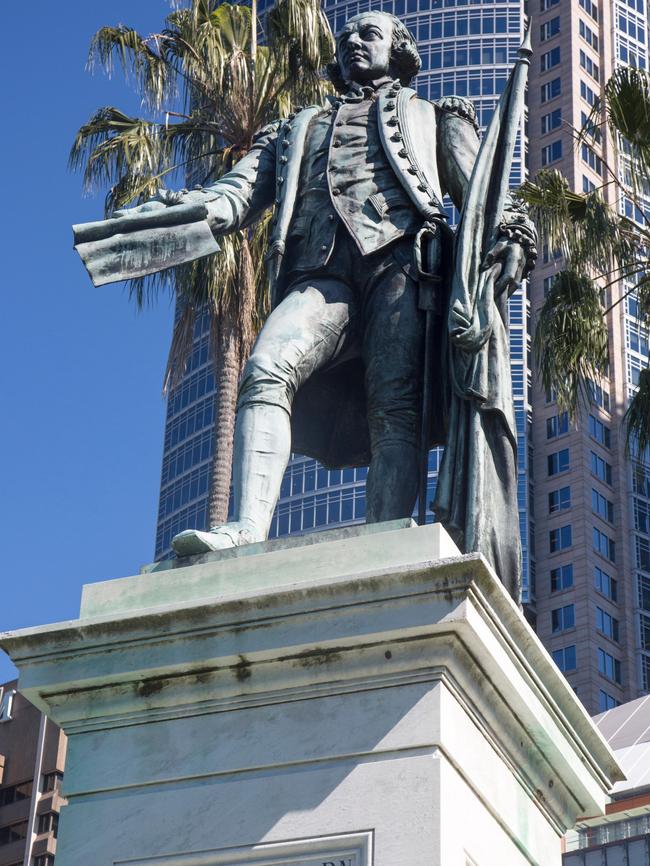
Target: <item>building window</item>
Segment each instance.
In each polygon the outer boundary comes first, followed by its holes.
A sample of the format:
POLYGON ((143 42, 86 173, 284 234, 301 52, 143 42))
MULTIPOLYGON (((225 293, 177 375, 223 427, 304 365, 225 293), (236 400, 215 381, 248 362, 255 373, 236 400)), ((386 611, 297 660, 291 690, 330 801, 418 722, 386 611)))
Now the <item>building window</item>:
POLYGON ((605 388, 590 381, 588 385, 589 394, 591 401, 609 413, 610 411, 610 397, 609 393, 605 388))
POLYGON ((26 838, 27 834, 28 823, 25 819, 21 821, 7 826, 0 827, 0 846, 12 843, 26 838))
POLYGON ((594 550, 612 562, 616 562, 616 555, 615 542, 608 536, 597 528, 593 527, 592 529, 594 550))
POLYGON ((588 194, 596 190, 596 184, 586 176, 584 174, 582 177, 582 183, 583 193, 588 194))
POLYGON ((553 660, 561 671, 564 672, 575 670, 577 667, 577 663, 576 648, 574 644, 557 650, 552 653, 553 660))
POLYGON ((46 855, 40 855, 35 858, 33 862, 33 866, 54 866, 54 855, 44 854, 46 855))
POLYGON ((554 633, 575 627, 575 615, 573 603, 568 605, 551 610, 552 630, 554 633))
POLYGON ((548 476, 552 476, 561 472, 567 471, 570 467, 570 452, 568 448, 549 454, 547 457, 547 472, 548 476))
MULTIPOLYGON (((547 435, 547 439, 551 439, 568 432, 569 426, 568 412, 565 411, 558 415, 553 416, 547 419, 546 423, 547 435)), ((554 280, 554 276, 546 279, 554 280)))
POLYGON ((586 144, 581 145, 581 157, 584 163, 585 163, 601 177, 603 173, 602 159, 586 144))
POLYGON ((591 0, 579 0, 580 7, 584 9, 595 21, 598 21, 598 9, 596 3, 591 0))
POLYGON ((598 82, 600 81, 599 66, 581 49, 579 53, 579 60, 581 67, 585 69, 586 72, 598 82))
POLYGON ((61 783, 63 776, 62 772, 55 771, 55 772, 44 774, 42 778, 42 792, 48 792, 60 789, 61 783))
POLYGON ((620 705, 620 701, 613 697, 603 690, 599 690, 599 711, 604 712, 620 705))
POLYGON ((0 789, 0 806, 4 806, 16 802, 23 800, 28 799, 32 796, 33 784, 31 780, 26 782, 8 787, 0 789))
POLYGON ((592 451, 590 454, 590 458, 591 472, 598 478, 605 483, 611 486, 612 482, 612 469, 611 465, 592 451))
POLYGON ((597 95, 584 81, 580 81, 580 90, 581 98, 586 101, 589 105, 593 107, 599 100, 597 95))
POLYGON ((560 56, 560 46, 556 46, 549 51, 542 54, 540 60, 540 68, 542 73, 547 71, 560 64, 561 57, 560 56))
POLYGON ((39 815, 37 834, 52 833, 55 838, 57 837, 58 829, 59 815, 53 811, 39 815))
POLYGON ((612 502, 605 497, 598 491, 592 487, 592 511, 610 523, 614 523, 614 507, 612 502))
POLYGON ((555 513, 559 511, 569 509, 571 506, 571 486, 565 486, 565 487, 552 491, 548 494, 549 514, 555 513))
POLYGON ((617 603, 617 580, 613 578, 598 567, 594 566, 594 584, 597 591, 608 598, 617 603))
POLYGON ((562 108, 558 108, 553 110, 553 111, 542 116, 541 121, 541 134, 544 135, 561 126, 562 120, 562 108))
POLYGON ((597 34, 586 25, 584 21, 580 20, 579 23, 579 32, 581 37, 596 51, 598 51, 599 42, 597 34))
POLYGON ((613 641, 619 642, 620 636, 619 620, 615 618, 598 606, 596 606, 596 626, 599 631, 613 641))
POLYGON ((568 564, 552 569, 550 573, 551 592, 555 592, 571 588, 573 585, 573 568, 572 563, 568 563, 568 564))
POLYGON ((541 86, 540 96, 542 104, 561 95, 561 78, 558 77, 548 82, 541 86))
POLYGON ((592 437, 602 445, 607 448, 611 448, 611 432, 609 427, 608 427, 599 420, 590 414, 588 423, 589 433, 592 437))
POLYGON ((542 165, 545 166, 552 162, 556 161, 562 158, 562 140, 557 140, 542 148, 541 155, 542 165))
POLYGON ((540 0, 540 12, 546 12, 551 8, 559 4, 560 0, 540 0))
POLYGON ((558 552, 571 546, 572 542, 572 527, 570 524, 551 530, 549 533, 549 541, 550 553, 558 552))
POLYGON ((560 33, 560 17, 557 16, 542 24, 540 28, 540 41, 545 41, 560 33))
POLYGON ((611 680, 619 684, 622 682, 621 673, 621 662, 610 654, 606 652, 602 649, 598 647, 598 668, 599 672, 611 680))

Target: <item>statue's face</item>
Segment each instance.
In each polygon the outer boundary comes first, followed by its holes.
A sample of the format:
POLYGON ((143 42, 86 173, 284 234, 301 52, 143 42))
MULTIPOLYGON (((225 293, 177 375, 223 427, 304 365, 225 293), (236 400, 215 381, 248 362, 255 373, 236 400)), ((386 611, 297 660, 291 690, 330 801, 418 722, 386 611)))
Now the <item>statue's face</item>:
POLYGON ((337 41, 337 57, 344 80, 360 83, 380 79, 388 75, 391 59, 393 26, 391 20, 385 16, 377 13, 369 12, 347 23, 339 35, 337 41))

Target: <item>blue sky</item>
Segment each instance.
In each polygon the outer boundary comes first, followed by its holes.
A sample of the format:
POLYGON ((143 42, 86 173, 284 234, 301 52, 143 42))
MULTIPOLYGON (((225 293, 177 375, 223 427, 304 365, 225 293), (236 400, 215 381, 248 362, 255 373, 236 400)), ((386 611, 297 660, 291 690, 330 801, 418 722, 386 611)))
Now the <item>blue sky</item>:
MULTIPOLYGON (((166 0, 36 0, 3 5, 4 40, 0 60, 3 85, 3 131, 0 137, 3 194, 0 215, 3 242, 0 398, 2 402, 0 508, 3 549, 0 559, 0 631, 77 617, 82 584, 134 574, 153 557, 164 418, 161 382, 171 330, 173 305, 166 296, 153 308, 138 314, 121 284, 94 289, 72 247, 71 224, 101 218, 103 195, 83 197, 80 177, 67 171, 67 157, 75 132, 97 107, 113 104, 133 113, 140 111, 138 100, 118 71, 111 81, 98 71, 93 76, 84 69, 91 35, 102 25, 123 22, 147 33, 159 29, 169 7, 166 0)), ((11 662, 0 652, 0 683, 15 675, 11 662)))

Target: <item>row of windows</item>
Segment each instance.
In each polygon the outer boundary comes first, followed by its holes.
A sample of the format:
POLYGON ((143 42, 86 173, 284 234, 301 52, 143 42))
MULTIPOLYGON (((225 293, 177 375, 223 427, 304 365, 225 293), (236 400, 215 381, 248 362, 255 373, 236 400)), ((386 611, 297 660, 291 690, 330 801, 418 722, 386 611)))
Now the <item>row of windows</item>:
POLYGON ((600 82, 600 70, 598 65, 584 50, 580 49, 579 54, 579 59, 580 65, 596 82, 600 82))
POLYGON ((580 7, 584 9, 595 21, 598 21, 598 11, 597 4, 592 0, 579 0, 580 7))
POLYGON ((586 164, 595 172, 602 177, 603 173, 603 166, 601 158, 598 155, 590 146, 585 143, 581 144, 581 159, 586 164))
MULTIPOLYGON (((572 563, 567 563, 550 570, 550 590, 554 593, 572 588, 574 579, 572 563)), ((617 581, 599 567, 594 566, 594 586, 599 593, 616 603, 618 598, 617 587, 617 581)), ((650 579, 647 583, 643 588, 644 598, 650 611, 650 579)), ((641 584, 639 591, 641 595, 641 584)))
POLYGON ((579 31, 580 35, 594 50, 598 51, 599 45, 599 40, 597 35, 581 18, 579 21, 579 31))
MULTIPOLYGON (((551 628, 553 633, 557 633, 568 630, 575 627, 576 620, 575 615, 575 605, 572 603, 551 610, 551 628)), ((615 642, 619 642, 620 636, 620 621, 597 605, 596 607, 596 627, 598 631, 615 642)), ((648 637, 650 642, 650 619, 648 619, 648 637)))
POLYGON ((196 400, 214 392, 215 384, 213 370, 213 365, 209 366, 198 371, 182 382, 178 388, 174 389, 169 398, 167 417, 172 418, 191 403, 195 402, 196 400))
MULTIPOLYGON (((471 70, 430 75, 427 95, 434 101, 444 96, 478 97, 483 96, 497 96, 504 91, 507 80, 506 73, 492 69, 471 70)), ((481 115, 479 106, 475 106, 479 115, 479 123, 484 126, 484 119, 481 115)), ((491 104, 489 111, 490 117, 493 112, 494 104, 491 104)), ((420 83, 417 89, 420 93, 420 83)))
POLYGON ((602 445, 607 448, 611 448, 611 430, 597 418, 590 414, 588 421, 588 429, 591 436, 602 445))
POLYGON ((166 452, 196 433, 214 424, 214 397, 211 395, 178 415, 166 425, 164 447, 166 452))
POLYGON ((629 43, 625 37, 617 35, 616 46, 617 58, 623 63, 635 68, 646 69, 647 63, 644 49, 639 48, 635 45, 629 43))
POLYGON ((511 33, 518 34, 520 30, 520 22, 519 15, 515 12, 508 15, 492 10, 470 10, 464 12, 437 14, 431 15, 431 39, 447 38, 457 36, 502 33, 511 33))
POLYGON ((612 482, 612 466, 606 461, 594 452, 590 451, 590 464, 591 472, 603 482, 611 486, 612 482))
POLYGON ((161 477, 161 484, 163 488, 170 482, 182 474, 197 466, 201 463, 210 459, 213 451, 214 428, 209 428, 164 456, 161 477))
POLYGON ((595 92, 582 80, 580 83, 580 90, 581 98, 591 106, 593 107, 599 100, 599 98, 595 92))
POLYGON ((366 509, 365 486, 358 486, 353 488, 345 488, 335 491, 302 498, 297 500, 279 504, 273 517, 271 528, 271 537, 282 536, 354 520, 359 521, 365 519, 366 509))
POLYGON ((164 554, 171 552, 171 541, 174 536, 185 529, 191 528, 203 530, 207 529, 207 501, 203 500, 193 504, 172 515, 171 517, 159 522, 156 540, 156 558, 160 558, 164 554))
MULTIPOLYGON (((280 495, 280 499, 334 486, 364 482, 367 475, 367 468, 363 467, 338 470, 328 470, 316 463, 315 460, 291 463, 282 480, 280 495)), ((429 470, 437 471, 437 452, 433 452, 433 465, 430 457, 429 470)))
POLYGON ((640 24, 637 19, 626 14, 619 14, 617 19, 618 21, 618 27, 619 31, 628 35, 632 38, 637 40, 641 43, 645 45, 646 39, 645 27, 640 24))
MULTIPOLYGON (((430 54, 430 69, 500 64, 505 65, 510 62, 508 40, 497 40, 490 44, 486 44, 484 40, 461 40, 446 46, 443 51, 438 44, 432 47, 430 54)), ((423 63, 426 62, 427 48, 419 48, 423 63)))
POLYGON ((28 823, 25 819, 21 821, 8 826, 0 827, 0 846, 6 845, 26 838, 27 834, 28 823))
POLYGON ((607 534, 601 531, 596 527, 592 527, 592 533, 593 547, 595 551, 613 563, 616 563, 616 543, 607 534))
POLYGON ((608 522, 613 523, 614 521, 614 507, 612 502, 605 497, 598 491, 592 488, 592 511, 608 522))
MULTIPOLYGON (((621 662, 601 648, 597 648, 598 671, 609 679, 619 684, 622 682, 621 666, 621 662)), ((552 656, 554 661, 560 670, 564 672, 572 671, 577 669, 577 655, 575 645, 570 645, 553 651, 552 656)))
POLYGON ((206 496, 209 488, 210 470, 210 462, 195 469, 168 487, 162 489, 159 506, 158 519, 161 520, 188 503, 202 496, 206 496))

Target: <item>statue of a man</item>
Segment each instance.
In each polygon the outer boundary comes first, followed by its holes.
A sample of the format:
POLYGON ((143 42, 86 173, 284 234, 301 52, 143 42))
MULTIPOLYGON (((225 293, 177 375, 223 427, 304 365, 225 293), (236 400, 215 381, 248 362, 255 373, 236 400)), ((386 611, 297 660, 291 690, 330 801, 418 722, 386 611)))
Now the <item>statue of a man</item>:
MULTIPOLYGON (((451 249, 451 233, 445 223, 442 199, 447 192, 456 206, 462 207, 480 141, 473 104, 462 98, 446 98, 433 105, 408 87, 421 65, 414 39, 398 18, 382 12, 365 12, 351 18, 337 37, 337 63, 328 71, 340 95, 323 106, 311 106, 262 130, 250 152, 212 186, 182 195, 181 204, 205 203, 214 237, 251 225, 269 206, 275 206, 269 262, 273 307, 245 367, 239 394, 233 471, 234 521, 205 531, 188 530, 177 535, 172 546, 182 556, 266 539, 291 450, 311 455, 330 467, 369 465, 366 488, 368 523, 411 516, 417 495, 425 320, 421 295, 424 283, 431 294, 427 305, 434 315, 435 367, 433 422, 428 446, 445 443, 445 381, 441 343, 446 299, 443 269, 451 249)), ((518 283, 528 267, 533 238, 524 231, 502 237, 493 254, 504 263, 497 288, 518 283)), ((178 193, 121 213, 123 217, 143 214, 178 203, 178 193)))

